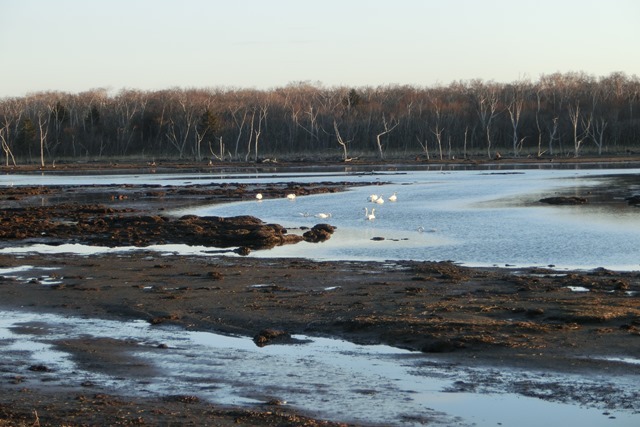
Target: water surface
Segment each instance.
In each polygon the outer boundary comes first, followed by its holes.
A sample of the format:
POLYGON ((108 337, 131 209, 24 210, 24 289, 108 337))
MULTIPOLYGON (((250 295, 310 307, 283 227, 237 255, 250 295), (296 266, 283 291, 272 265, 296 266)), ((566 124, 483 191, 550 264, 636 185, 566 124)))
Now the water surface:
MULTIPOLYGON (((474 170, 352 170, 345 168, 334 171, 315 170, 302 172, 241 174, 218 171, 184 174, 92 175, 21 175, 3 176, 0 185, 52 185, 119 184, 189 185, 219 183, 242 183, 246 184, 344 182, 373 183, 369 186, 354 187, 345 192, 298 197, 291 202, 283 194, 277 198, 193 207, 170 213, 174 215, 191 214, 229 216, 248 214, 289 227, 292 231, 324 221, 338 227, 331 240, 320 244, 303 243, 254 252, 252 256, 267 257, 294 256, 325 260, 390 260, 403 259, 436 261, 449 260, 472 266, 547 266, 588 269, 602 267, 617 270, 640 270, 640 209, 627 204, 624 198, 640 193, 640 169, 536 169, 474 170), (590 203, 578 206, 553 206, 541 203, 538 199, 557 195, 574 195, 588 198, 590 203), (381 205, 367 202, 371 194, 381 195, 386 201, 381 205), (365 208, 375 211, 375 221, 365 219, 365 208), (399 199, 395 202, 387 201, 394 192, 399 199), (331 214, 331 218, 320 218, 321 214, 331 214)), ((212 248, 188 248, 187 251, 205 254, 212 248)), ((175 251, 175 246, 164 249, 175 251)))
POLYGON ((40 374, 42 387, 76 387, 81 383, 95 384, 87 390, 114 392, 136 396, 195 395, 219 404, 250 406, 264 409, 267 401, 278 400, 313 416, 339 421, 404 426, 433 425, 437 426, 556 425, 567 420, 582 426, 633 426, 640 418, 630 409, 621 409, 635 400, 635 378, 582 375, 486 368, 471 368, 431 360, 423 354, 380 345, 364 346, 326 338, 298 336, 302 344, 258 347, 248 338, 154 326, 142 321, 125 322, 69 317, 21 311, 0 311, 0 350, 13 371, 21 365, 44 364, 52 371, 40 374), (131 377, 113 375, 78 362, 68 353, 56 345, 59 340, 69 344, 75 339, 108 338, 128 343, 128 361, 137 368, 131 377), (582 401, 580 396, 594 395, 607 388, 613 408, 582 401), (542 399, 525 395, 547 396, 542 399), (555 389, 556 398, 549 393, 555 389))
POLYGON ((619 270, 640 270, 640 209, 626 204, 624 197, 640 192, 638 170, 615 171, 573 170, 525 170, 505 173, 480 171, 432 172, 417 171, 385 176, 381 180, 386 184, 353 188, 343 193, 298 197, 293 201, 283 198, 216 205, 189 209, 190 214, 227 216, 249 214, 293 228, 326 222, 339 227, 330 241, 320 244, 303 244, 257 253, 256 256, 301 256, 319 259, 388 260, 401 259, 424 260, 451 260, 468 265, 555 266, 559 268, 589 268, 602 267, 619 270), (555 206, 539 203, 539 199, 557 195, 577 195, 590 199, 590 204, 577 206, 555 206), (382 205, 368 202, 370 194, 381 195, 386 200, 382 205), (365 208, 375 211, 375 220, 370 221, 365 218, 365 208), (394 192, 398 198, 396 202, 387 201, 394 192), (328 219, 318 218, 319 214, 332 214, 328 219), (378 236, 385 240, 371 240, 378 236))

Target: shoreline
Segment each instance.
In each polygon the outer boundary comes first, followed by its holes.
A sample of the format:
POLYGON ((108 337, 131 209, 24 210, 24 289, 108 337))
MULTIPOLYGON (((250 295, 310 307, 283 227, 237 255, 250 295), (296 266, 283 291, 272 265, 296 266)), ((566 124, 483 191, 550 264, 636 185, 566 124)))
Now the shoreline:
MULTIPOLYGON (((65 254, 0 254, 0 268, 23 265, 34 265, 33 282, 0 276, 0 308, 19 308, 65 315, 118 320, 143 320, 151 324, 255 337, 265 330, 284 331, 284 336, 301 334, 334 337, 362 344, 384 344, 420 352, 437 361, 472 366, 495 366, 590 375, 594 373, 640 377, 640 365, 583 357, 590 354, 605 357, 636 357, 640 348, 640 309, 636 304, 640 289, 640 271, 618 272, 602 269, 557 271, 546 268, 520 268, 520 273, 504 267, 467 267, 448 262, 396 261, 312 261, 308 259, 211 256, 207 257, 152 253, 143 249, 135 253, 80 256, 65 254), (47 285, 47 277, 54 275, 61 284, 47 285), (582 287, 590 292, 572 292, 569 287, 582 287), (267 283, 267 288, 251 288, 257 283, 267 283), (145 286, 153 286, 154 292, 145 291, 145 286)), ((37 386, 42 376, 14 355, 7 355, 1 367, 4 381, 0 387, 0 415, 18 424, 33 424, 35 410, 42 426, 90 420, 88 424, 134 423, 136 410, 144 414, 143 421, 150 424, 177 423, 191 425, 255 425, 344 425, 305 418, 286 407, 222 408, 186 395, 168 399, 125 399, 79 384, 56 397, 37 386), (76 408, 71 416, 66 408, 76 408)), ((47 210, 34 210, 36 216, 24 223, 41 188, 14 187, 3 196, 3 205, 21 206, 2 222, 17 223, 26 236, 1 239, 4 244, 28 241, 61 242, 89 237, 87 230, 67 229, 55 223, 45 224, 47 216, 77 215, 79 204, 65 203, 65 186, 53 190, 60 201, 47 210), (39 226, 46 227, 47 237, 43 238, 39 226)), ((259 188, 182 193, 168 188, 143 200, 110 198, 103 188, 89 188, 107 209, 99 215, 150 218, 169 207, 203 199, 225 201, 251 196, 259 188)), ((100 369, 108 370, 115 366, 133 373, 138 367, 121 362, 129 344, 116 341, 107 346, 90 341, 65 347, 77 363, 99 363, 87 355, 100 354, 100 369)), ((640 412, 640 395, 613 394, 611 405, 628 405, 640 412)), ((595 404, 585 392, 578 391, 571 397, 586 404, 595 404)), ((320 185, 297 189, 304 192, 341 190, 320 185)), ((558 389, 545 398, 553 401, 566 391, 558 389)), ((126 191, 148 193, 149 188, 128 187, 126 191)))
POLYGON ((174 172, 219 169, 253 170, 258 169, 272 170, 277 168, 290 169, 304 168, 357 167, 373 167, 386 168, 409 167, 483 167, 526 165, 597 165, 608 164, 626 167, 640 167, 640 155, 608 155, 604 156, 592 156, 570 157, 561 156, 525 157, 513 157, 505 156, 498 159, 484 156, 469 157, 465 159, 439 159, 405 158, 392 158, 384 160, 372 158, 364 158, 347 162, 333 159, 314 159, 250 162, 240 161, 236 162, 226 161, 209 162, 205 160, 199 161, 190 161, 174 159, 146 160, 126 159, 110 159, 85 161, 64 160, 45 163, 44 167, 36 163, 32 163, 12 165, 0 164, 0 172, 5 173, 17 172, 62 171, 98 171, 111 170, 115 171, 138 170, 148 170, 156 173, 165 170, 174 172))
MULTIPOLYGON (((455 371, 467 369, 514 370, 554 377, 553 373, 590 377, 603 374, 611 383, 603 410, 640 412, 640 391, 614 387, 617 378, 640 378, 640 363, 619 361, 636 358, 640 342, 640 311, 636 303, 640 289, 640 273, 618 273, 602 270, 558 276, 542 269, 532 269, 517 275, 500 268, 467 268, 444 262, 316 262, 305 260, 214 257, 210 258, 154 254, 143 251, 133 256, 109 255, 86 256, 52 255, 0 255, 0 267, 33 265, 22 281, 5 277, 0 282, 0 308, 75 317, 124 321, 146 321, 149 325, 256 338, 265 331, 282 331, 285 339, 277 335, 267 345, 291 345, 286 337, 298 335, 334 338, 365 345, 384 344, 424 354, 425 360, 455 371), (587 286, 591 292, 571 292, 567 286, 587 286)), ((228 408, 205 401, 194 394, 151 398, 114 393, 98 383, 84 384, 83 380, 58 376, 45 365, 40 373, 19 356, 5 353, 0 368, 4 380, 0 387, 0 414, 28 421, 36 409, 43 426, 92 419, 92 424, 112 424, 127 419, 120 408, 126 406, 130 413, 145 412, 145 423, 160 424, 167 419, 175 423, 183 416, 193 424, 208 410, 205 425, 235 425, 240 412, 248 425, 260 425, 260 418, 279 425, 353 425, 307 418, 314 415, 276 404, 228 408), (164 405, 175 406, 173 414, 157 414, 164 405), (56 381, 77 386, 57 392, 56 381), (65 408, 78 404, 76 418, 70 417, 65 408), (106 401, 115 406, 105 410, 106 401), (41 403, 33 403, 36 395, 41 403)), ((88 340, 65 340, 58 349, 68 354, 78 366, 135 378, 143 366, 126 355, 134 341, 88 340)), ((540 398, 551 401, 575 401, 586 407, 603 407, 602 396, 578 382, 573 387, 524 381, 530 388, 549 388, 540 398)), ((473 387, 491 387, 494 377, 474 375, 473 387)))

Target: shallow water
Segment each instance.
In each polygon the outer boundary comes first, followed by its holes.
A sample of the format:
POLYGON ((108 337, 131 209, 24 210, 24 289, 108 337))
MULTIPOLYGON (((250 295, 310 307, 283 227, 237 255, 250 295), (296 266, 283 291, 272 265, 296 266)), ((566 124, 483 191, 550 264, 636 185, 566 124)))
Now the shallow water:
MULTIPOLYGON (((640 270, 640 209, 627 205, 619 194, 629 196, 640 189, 625 184, 615 188, 617 180, 604 171, 526 170, 509 173, 478 171, 434 172, 409 172, 382 177, 389 184, 354 188, 344 193, 298 197, 293 201, 283 199, 241 202, 189 209, 189 214, 226 216, 252 214, 268 222, 276 222, 288 227, 310 226, 319 222, 327 222, 338 227, 331 239, 320 245, 307 243, 256 253, 256 256, 299 256, 321 259, 391 260, 396 259, 431 260, 451 260, 473 266, 501 265, 524 266, 540 266, 553 265, 559 268, 588 268, 602 267, 619 270, 640 270), (538 203, 539 199, 559 194, 580 195, 595 200, 587 206, 554 206, 538 203), (382 195, 386 199, 383 205, 367 202, 370 194, 382 195), (596 196, 604 191, 611 192, 616 190, 616 194, 600 204, 596 196), (369 222, 364 215, 364 208, 375 209, 375 220, 369 222), (387 198, 397 192, 398 201, 390 202, 387 198), (328 219, 317 218, 320 213, 331 213, 328 219), (385 240, 371 240, 380 236, 385 240)), ((615 171, 619 176, 632 177, 639 183, 638 170, 615 171)))
MULTIPOLYGON (((190 208, 172 213, 176 215, 189 214, 229 216, 251 214, 269 222, 281 223, 295 233, 298 228, 326 222, 339 227, 330 240, 320 244, 303 243, 254 252, 251 256, 266 257, 296 256, 325 260, 450 260, 470 266, 549 266, 588 269, 602 267, 617 270, 639 270, 640 263, 640 209, 627 204, 623 198, 640 193, 640 169, 521 169, 497 170, 438 170, 356 171, 345 168, 339 171, 326 172, 317 170, 284 174, 276 173, 231 174, 212 171, 207 173, 74 176, 56 175, 16 175, 0 177, 0 184, 26 185, 139 184, 184 185, 233 182, 264 184, 278 182, 314 183, 331 181, 371 182, 377 185, 353 188, 343 193, 297 197, 293 202, 285 197, 190 208), (591 203, 579 206, 554 206, 538 203, 538 199, 556 195, 575 195, 589 198, 591 203), (387 197, 396 192, 399 200, 380 205, 367 202, 368 196, 374 193, 387 197), (368 221, 364 215, 364 208, 375 209, 376 220, 368 221), (330 219, 317 218, 319 213, 331 213, 330 219)), ((171 246, 157 250, 194 252, 204 254, 215 248, 182 248, 171 246)), ((63 248, 49 248, 56 252, 63 248)))
MULTIPOLYGON (((628 400, 637 401, 637 377, 585 376, 528 371, 485 369, 438 363, 422 354, 381 346, 360 346, 341 341, 299 336, 306 344, 257 348, 250 339, 148 326, 147 322, 117 322, 56 316, 39 313, 0 311, 0 350, 3 362, 14 368, 19 363, 42 363, 56 368, 40 386, 77 385, 91 380, 97 387, 144 395, 165 394, 194 394, 218 403, 256 406, 272 399, 286 400, 290 406, 322 418, 405 426, 420 425, 557 425, 568 420, 584 426, 636 426, 639 414, 621 409, 628 400), (138 342, 131 358, 155 369, 136 378, 121 378, 87 370, 53 344, 56 340, 82 337, 106 337, 138 342), (579 395, 608 400, 621 405, 607 409, 591 401, 581 401, 579 395), (546 400, 550 389, 566 390, 567 402, 546 400)), ((452 260, 469 265, 554 265, 559 268, 607 268, 621 270, 640 270, 640 209, 628 206, 623 198, 640 193, 640 169, 548 169, 444 171, 420 170, 369 172, 346 170, 327 172, 231 174, 220 173, 71 176, 45 174, 1 176, 0 185, 154 184, 183 185, 234 182, 254 183, 347 181, 380 183, 335 194, 298 197, 293 201, 283 198, 191 208, 173 214, 195 213, 201 215, 252 215, 293 228, 327 222, 339 227, 329 241, 319 244, 304 243, 251 253, 261 257, 296 256, 323 259, 391 260, 396 259, 452 260), (593 202, 586 206, 550 206, 537 203, 540 198, 562 194, 587 197, 593 202), (373 193, 389 196, 396 191, 399 201, 375 205, 366 200, 373 193), (366 221, 363 208, 376 209, 376 220, 366 221), (331 212, 331 218, 321 219, 313 215, 331 212)), ((81 254, 135 250, 131 248, 100 248, 77 245, 36 245, 22 248, 2 248, 0 252, 68 252, 81 254)), ((146 249, 213 256, 216 248, 163 245, 146 249)), ((0 270, 0 274, 24 281, 31 281, 29 265, 16 270, 0 270)), ((611 361, 634 367, 638 359, 626 358, 611 361)), ((54 275, 39 279, 43 285, 56 284, 54 275)))
POLYGON ((128 395, 194 395, 222 404, 260 406, 274 398, 311 415, 333 420, 406 426, 431 425, 485 426, 506 425, 530 426, 555 425, 568 420, 583 426, 631 426, 638 422, 639 416, 631 411, 593 406, 584 408, 570 393, 589 395, 604 388, 609 390, 611 400, 622 406, 632 399, 636 390, 634 379, 528 372, 502 369, 470 368, 433 361, 423 354, 382 346, 362 346, 338 340, 300 336, 301 344, 257 347, 250 339, 152 326, 145 322, 123 322, 67 317, 18 311, 0 311, 0 350, 7 365, 12 357, 24 364, 44 364, 54 371, 37 374, 47 379, 40 386, 75 386, 83 382, 94 383, 94 388, 112 390, 128 395), (107 337, 137 344, 129 353, 131 363, 141 367, 139 377, 127 378, 96 372, 76 363, 72 357, 54 345, 57 340, 107 337), (551 389, 568 391, 565 402, 544 400, 524 395, 534 393, 546 394, 551 389))

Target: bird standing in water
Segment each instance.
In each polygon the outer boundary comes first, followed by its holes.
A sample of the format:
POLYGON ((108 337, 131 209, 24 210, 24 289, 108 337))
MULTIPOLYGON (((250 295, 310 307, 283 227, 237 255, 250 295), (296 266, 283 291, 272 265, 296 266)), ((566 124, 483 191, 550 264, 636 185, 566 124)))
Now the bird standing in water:
POLYGON ((374 220, 375 218, 375 208, 372 209, 371 213, 368 212, 368 208, 366 206, 365 209, 365 218, 370 221, 374 220))

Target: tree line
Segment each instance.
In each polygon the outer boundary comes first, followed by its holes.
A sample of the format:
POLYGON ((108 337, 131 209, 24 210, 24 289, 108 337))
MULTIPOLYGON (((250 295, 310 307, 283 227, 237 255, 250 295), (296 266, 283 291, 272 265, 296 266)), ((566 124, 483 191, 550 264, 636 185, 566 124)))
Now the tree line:
POLYGON ((89 160, 130 157, 239 161, 264 161, 268 159, 324 158, 350 160, 357 157, 400 158, 408 156, 439 160, 477 156, 494 157, 501 153, 513 156, 578 156, 583 152, 620 155, 640 150, 640 78, 617 72, 601 78, 576 72, 543 75, 537 81, 523 80, 508 83, 474 80, 429 87, 394 85, 375 87, 330 87, 303 81, 268 90, 228 88, 196 89, 175 88, 157 91, 123 90, 113 95, 103 88, 80 93, 42 92, 0 99, 0 136, 5 164, 38 163, 42 166, 61 159, 89 160))

